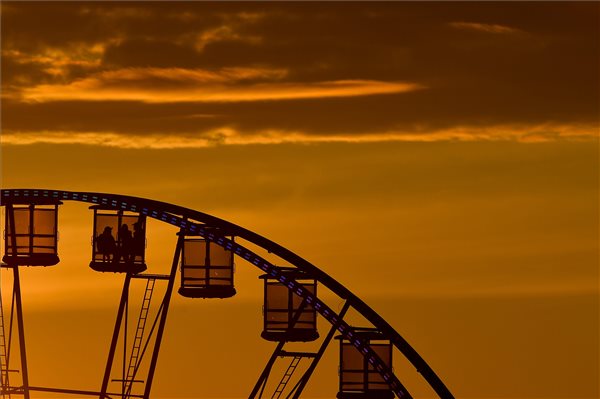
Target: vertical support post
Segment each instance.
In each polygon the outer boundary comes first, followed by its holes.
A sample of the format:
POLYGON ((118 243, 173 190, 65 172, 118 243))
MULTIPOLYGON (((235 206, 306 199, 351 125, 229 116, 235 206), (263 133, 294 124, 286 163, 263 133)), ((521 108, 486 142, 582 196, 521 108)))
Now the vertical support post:
MULTIPOLYGON (((16 265, 12 265, 14 276, 14 290, 16 301, 17 321, 19 333, 19 337, 22 379, 23 387, 24 399, 30 399, 29 389, 28 370, 27 366, 26 349, 24 327, 22 304, 21 297, 19 273, 18 266, 16 265)), ((13 235, 14 233, 14 227, 13 229, 13 235)))
POLYGON ((131 273, 127 273, 126 275, 118 311, 110 347, 104 377, 102 383, 100 394, 100 399, 104 399, 106 396, 115 353, 121 328, 121 324, 125 308, 128 301, 128 296, 131 277, 131 273))
POLYGON ((127 349, 128 319, 129 321, 128 314, 128 301, 125 305, 125 310, 124 314, 125 320, 124 328, 123 343, 123 348, 122 371, 122 388, 121 392, 122 399, 125 399, 126 375, 126 365, 127 349))
MULTIPOLYGON (((293 399, 298 399, 315 369, 317 365, 324 353, 328 345, 332 339, 337 329, 337 325, 332 325, 330 330, 321 345, 315 357, 302 377, 293 396, 293 399)), ((342 320, 349 308, 350 304, 347 299, 339 314, 340 321, 342 320)))
POLYGON ((184 239, 184 231, 181 229, 177 242, 169 279, 162 305, 162 310, 153 351, 151 362, 149 367, 148 376, 145 387, 143 397, 145 399, 149 399, 150 393, 159 353, 161 341, 166 323, 167 315, 177 270, 178 269, 179 261, 184 239))

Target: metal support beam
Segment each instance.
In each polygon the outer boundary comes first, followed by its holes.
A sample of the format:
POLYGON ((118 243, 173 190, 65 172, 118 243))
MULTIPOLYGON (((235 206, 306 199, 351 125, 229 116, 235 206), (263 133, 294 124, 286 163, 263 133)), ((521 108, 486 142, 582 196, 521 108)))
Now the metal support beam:
POLYGON ((178 236, 176 247, 169 279, 162 305, 162 310, 153 351, 151 362, 149 367, 148 376, 143 396, 144 399, 149 399, 152 384, 158 358, 159 352, 167 317, 169 306, 179 262, 181 252, 185 236, 183 231, 178 236))
MULTIPOLYGON (((41 387, 31 386, 30 389, 32 391, 45 392, 58 393, 78 395, 82 395, 97 396, 102 394, 100 392, 85 390, 65 389, 59 388, 41 387)), ((118 393, 107 393, 103 396, 108 399, 111 399, 112 396, 117 397, 121 395, 118 393)), ((130 395, 131 397, 136 398, 142 398, 142 395, 130 395)))
POLYGON ((164 280, 168 280, 170 279, 170 275, 162 274, 154 274, 145 273, 141 274, 137 274, 132 276, 132 278, 137 279, 147 279, 164 280))
MULTIPOLYGON (((332 325, 330 330, 321 345, 316 355, 303 376, 301 378, 298 385, 294 388, 296 389, 292 398, 294 399, 298 399, 315 369, 317 365, 324 353, 328 345, 337 331, 337 325, 332 325)), ((346 300, 339 314, 339 319, 343 320, 344 317, 350 306, 350 302, 346 300)))
POLYGON ((124 313, 128 299, 129 288, 132 274, 128 273, 126 275, 116 319, 115 326, 113 333, 103 380, 100 392, 100 399, 103 399, 107 394, 108 385, 110 378, 115 353, 121 328, 124 313))
POLYGON ((19 334, 20 353, 21 363, 21 368, 22 380, 24 399, 30 399, 29 388, 29 384, 27 363, 26 350, 23 315, 21 295, 19 273, 19 269, 17 265, 13 265, 14 281, 14 290, 16 302, 17 322, 19 334))
POLYGON ((129 302, 127 301, 125 305, 124 317, 125 323, 124 322, 123 342, 123 346, 122 369, 122 378, 123 380, 121 386, 121 395, 122 399, 125 399, 126 384, 125 380, 126 376, 127 344, 128 329, 129 315, 128 316, 129 309, 129 302))
POLYGON ((281 350, 280 355, 282 357, 304 357, 308 358, 312 357, 313 358, 317 355, 316 353, 308 352, 299 352, 291 351, 293 352, 281 350))

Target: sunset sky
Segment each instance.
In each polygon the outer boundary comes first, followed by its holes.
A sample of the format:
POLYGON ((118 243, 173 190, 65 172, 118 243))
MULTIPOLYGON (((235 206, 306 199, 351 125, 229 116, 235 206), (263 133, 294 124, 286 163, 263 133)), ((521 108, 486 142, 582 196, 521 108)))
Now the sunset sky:
MULTIPOLYGON (((458 398, 595 398, 599 396, 599 181, 600 3, 556 2, 506 3, 298 2, 109 2, 1 2, 1 188, 45 188, 126 194, 169 202, 209 213, 257 232, 299 254, 339 280, 381 314, 427 361, 458 398)), ((50 269, 22 269, 31 384, 86 389, 99 389, 123 276, 95 273, 89 268, 92 215, 85 204, 64 203, 60 211, 60 264, 50 269)), ((153 393, 158 398, 244 397, 249 393, 274 345, 260 340, 262 288, 258 269, 237 259, 236 297, 226 300, 191 300, 174 295, 153 393)), ((175 244, 175 228, 148 222, 148 262, 151 273, 168 269, 175 244)), ((308 398, 333 398, 337 390, 337 348, 332 344, 305 392, 308 398)), ((415 397, 434 397, 415 373, 397 358, 396 374, 415 397)), ((2 271, 3 290, 11 283, 9 272, 2 271)), ((323 336, 329 327, 320 319, 319 330, 323 336)))

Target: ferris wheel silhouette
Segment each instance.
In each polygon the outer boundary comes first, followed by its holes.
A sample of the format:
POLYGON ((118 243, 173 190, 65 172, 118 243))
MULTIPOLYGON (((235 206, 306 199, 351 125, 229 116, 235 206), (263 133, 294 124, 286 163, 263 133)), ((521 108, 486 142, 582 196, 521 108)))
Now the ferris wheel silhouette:
POLYGON ((190 298, 229 298, 236 294, 234 283, 234 258, 240 258, 264 272, 264 313, 262 339, 278 343, 250 393, 249 398, 299 398, 328 346, 334 338, 340 342, 339 399, 372 399, 413 398, 393 371, 393 353, 398 352, 411 363, 440 398, 451 399, 453 395, 433 370, 409 343, 373 309, 327 273, 280 245, 247 229, 205 213, 160 201, 114 194, 37 189, 2 189, 0 195, 1 205, 5 207, 5 249, 2 267, 13 271, 10 313, 6 317, 0 294, 0 373, 2 398, 20 395, 28 399, 32 391, 95 396, 99 398, 149 398, 155 372, 173 290, 179 273, 179 295, 190 298), (52 266, 58 264, 58 208, 65 201, 89 202, 94 215, 91 268, 96 271, 124 274, 123 287, 100 390, 81 390, 33 386, 29 384, 19 271, 21 266, 52 266), (168 274, 146 273, 145 244, 147 217, 179 227, 171 268, 168 274), (145 281, 142 303, 131 343, 127 343, 127 315, 131 280, 145 281), (316 295, 318 284, 326 287, 344 302, 341 310, 336 312, 316 295), (267 382, 278 359, 291 359, 272 392, 266 392, 267 382), (287 266, 277 266, 242 245, 236 238, 246 241, 278 257, 287 266), (292 342, 312 342, 321 339, 318 351, 286 351, 285 345, 292 342), (157 282, 167 286, 153 320, 149 313, 157 282), (11 351, 14 329, 18 335, 20 370, 11 368, 11 351), (357 312, 371 324, 364 327, 351 325, 343 318, 349 310, 357 312), (115 373, 115 355, 121 338, 124 359, 119 378, 111 378, 115 373), (330 324, 327 334, 321 338, 317 330, 317 315, 330 324), (21 373, 21 385, 11 385, 12 373, 21 373), (110 381, 120 383, 118 392, 108 390, 110 381), (303 370, 293 385, 291 376, 303 370), (140 380, 144 361, 146 377, 140 380))

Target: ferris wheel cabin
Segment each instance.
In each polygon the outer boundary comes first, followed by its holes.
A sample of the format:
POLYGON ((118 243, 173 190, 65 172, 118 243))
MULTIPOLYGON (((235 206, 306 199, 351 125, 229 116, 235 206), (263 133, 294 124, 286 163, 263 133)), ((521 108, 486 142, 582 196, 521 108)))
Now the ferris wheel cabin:
MULTIPOLYGON (((184 238, 181 261, 181 285, 178 291, 180 295, 190 298, 229 298, 236 294, 233 277, 234 273, 234 253, 206 239, 196 236, 189 236, 184 238)), ((234 237, 228 237, 231 241, 234 237)))
POLYGON ((58 220, 58 206, 63 203, 57 199, 47 198, 36 198, 35 200, 11 201, 2 203, 5 207, 5 227, 4 231, 5 249, 5 254, 1 260, 9 266, 50 266, 55 265, 60 261, 57 252, 58 232, 57 228, 58 220))
MULTIPOLYGON (((313 306, 305 302, 302 298, 276 279, 269 275, 263 275, 258 278, 264 279, 264 303, 263 307, 264 321, 264 327, 260 337, 268 341, 305 342, 313 341, 319 338, 316 322, 316 311, 313 306)), ((316 295, 317 285, 316 280, 295 268, 278 268, 283 275, 294 279, 301 284, 311 293, 316 295)))
MULTIPOLYGON (((339 399, 393 399, 395 396, 389 385, 383 378, 379 372, 368 362, 367 357, 362 354, 351 342, 342 336, 335 337, 340 341, 340 346, 339 391, 336 397, 339 399)), ((387 366, 392 367, 392 344, 383 334, 375 329, 357 328, 355 331, 355 335, 366 341, 387 366)))
POLYGON ((144 271, 147 267, 145 263, 146 231, 146 216, 141 214, 96 205, 89 208, 94 211, 94 219, 92 243, 92 260, 89 265, 93 270, 101 272, 132 273, 136 274, 144 271))

